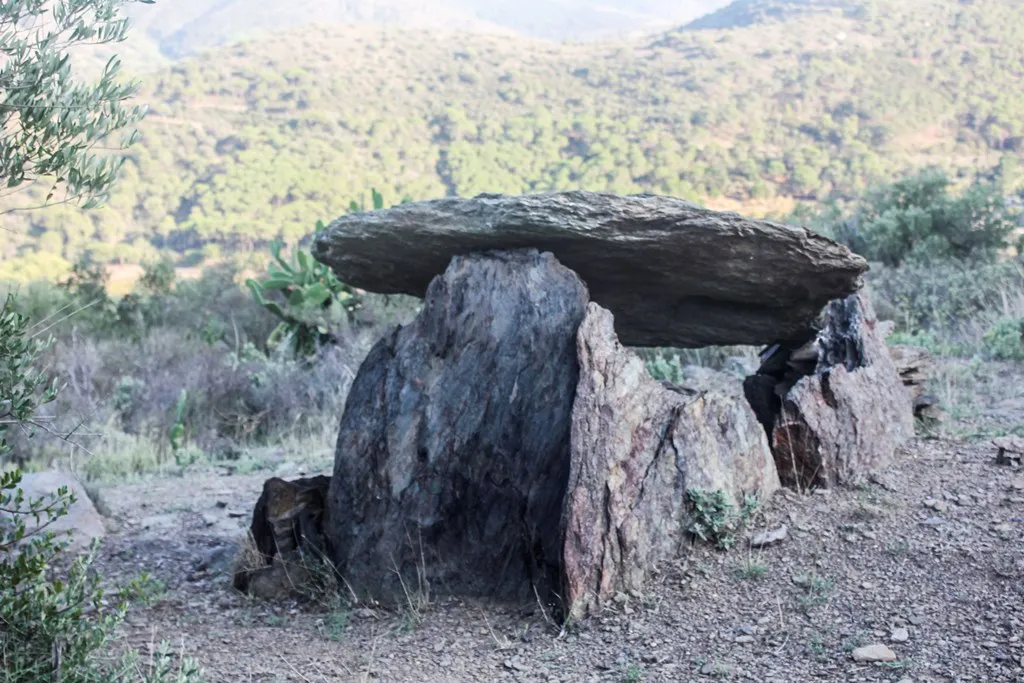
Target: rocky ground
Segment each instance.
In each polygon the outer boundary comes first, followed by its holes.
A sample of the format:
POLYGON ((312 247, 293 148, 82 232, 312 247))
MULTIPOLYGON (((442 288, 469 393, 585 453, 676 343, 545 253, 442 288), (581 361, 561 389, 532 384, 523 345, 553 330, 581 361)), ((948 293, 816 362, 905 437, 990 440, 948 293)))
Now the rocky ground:
POLYGON ((674 564, 662 567, 646 594, 626 596, 597 620, 564 626, 553 624, 537 605, 501 605, 444 598, 413 591, 407 610, 387 612, 325 598, 317 604, 263 603, 235 594, 230 587, 230 560, 267 473, 232 475, 220 469, 109 487, 100 491, 112 521, 99 565, 112 577, 150 573, 150 604, 135 607, 129 617, 127 638, 144 651, 162 639, 202 663, 209 681, 701 681, 705 680, 796 681, 1024 681, 1024 472, 997 462, 992 444, 924 440, 905 450, 892 470, 859 488, 806 494, 783 491, 756 513, 729 552, 698 545, 674 564), (764 548, 751 549, 748 535, 787 526, 788 538, 764 548), (872 655, 893 661, 859 661, 872 655))

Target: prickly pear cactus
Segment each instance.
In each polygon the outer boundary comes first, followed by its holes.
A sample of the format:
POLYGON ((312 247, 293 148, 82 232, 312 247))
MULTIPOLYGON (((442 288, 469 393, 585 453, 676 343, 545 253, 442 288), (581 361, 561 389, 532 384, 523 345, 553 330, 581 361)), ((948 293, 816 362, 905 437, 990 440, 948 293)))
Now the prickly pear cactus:
MULTIPOLYGON (((282 320, 266 342, 272 348, 288 342, 296 356, 310 355, 322 344, 329 341, 329 324, 343 313, 349 320, 361 304, 360 297, 361 292, 341 282, 329 267, 317 261, 307 252, 301 249, 293 250, 288 260, 282 255, 283 243, 276 240, 270 247, 273 259, 268 268, 268 273, 262 280, 248 279, 246 283, 256 302, 282 320), (284 303, 267 298, 270 292, 281 292, 284 303)), ((318 220, 315 231, 320 232, 326 226, 318 220)))

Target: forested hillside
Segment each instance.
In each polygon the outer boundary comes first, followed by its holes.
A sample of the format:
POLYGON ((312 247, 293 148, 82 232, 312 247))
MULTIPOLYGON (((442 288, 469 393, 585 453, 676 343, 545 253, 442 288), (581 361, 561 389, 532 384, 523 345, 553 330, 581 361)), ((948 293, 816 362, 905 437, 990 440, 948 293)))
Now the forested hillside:
MULTIPOLYGON (((635 42, 563 45, 506 36, 359 28, 305 28, 230 47, 147 77, 142 99, 152 108, 123 179, 106 209, 85 214, 67 206, 6 216, 0 277, 49 275, 85 255, 99 261, 142 262, 161 249, 173 249, 187 263, 215 257, 227 248, 250 248, 281 234, 290 242, 309 233, 315 220, 332 218, 374 186, 387 200, 572 188, 630 192, 651 191, 740 207, 752 213, 788 209, 794 200, 855 197, 874 182, 934 163, 966 177, 997 170, 1010 190, 1018 183, 1017 163, 1024 150, 1024 96, 1019 87, 1024 69, 1024 7, 1014 0, 853 0, 812 12, 754 12, 751 24, 731 29, 682 28, 635 42)), ((734 12, 765 2, 752 0, 728 8, 734 12)))

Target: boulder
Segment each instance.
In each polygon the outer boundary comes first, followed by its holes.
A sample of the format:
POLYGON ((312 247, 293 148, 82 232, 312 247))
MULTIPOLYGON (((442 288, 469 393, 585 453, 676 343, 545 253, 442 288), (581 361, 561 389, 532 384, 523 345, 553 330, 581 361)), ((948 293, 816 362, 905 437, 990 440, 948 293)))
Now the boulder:
POLYGON ((465 595, 534 600, 534 587, 546 600, 558 587, 562 552, 561 513, 569 467, 570 418, 578 379, 575 338, 589 297, 582 281, 549 253, 525 250, 453 257, 447 270, 429 285, 421 312, 410 324, 394 329, 374 346, 353 380, 341 421, 324 529, 336 566, 354 596, 403 605, 412 593, 437 588, 465 595))
POLYGON ((914 437, 914 406, 885 345, 876 331, 877 322, 869 300, 863 293, 830 303, 824 313, 824 325, 814 340, 796 349, 777 344, 765 352, 759 372, 745 381, 746 394, 769 436, 782 483, 797 487, 828 487, 857 481, 870 472, 887 467, 897 447, 914 437))
POLYGON ((533 248, 552 253, 586 283, 592 300, 614 313, 619 339, 628 346, 700 347, 710 345, 766 344, 795 339, 801 343, 814 336, 816 317, 830 300, 846 297, 859 289, 868 263, 843 246, 807 230, 705 209, 680 199, 654 195, 627 196, 577 191, 517 196, 486 194, 471 199, 451 198, 406 204, 384 210, 347 215, 334 221, 314 239, 313 254, 348 284, 373 292, 424 296, 433 278, 444 272, 453 256, 485 251, 533 248))
MULTIPOLYGON (((23 508, 27 507, 29 501, 44 498, 48 500, 62 487, 66 487, 69 493, 74 494, 76 502, 68 508, 68 513, 45 526, 45 530, 55 533, 59 539, 68 541, 67 553, 77 554, 88 548, 94 539, 101 539, 107 534, 102 517, 97 510, 82 483, 73 475, 57 471, 46 471, 37 473, 24 474, 19 487, 22 490, 25 502, 23 508)), ((30 514, 24 517, 27 532, 31 533, 47 522, 46 516, 41 516, 38 524, 30 514)))
POLYGON ((596 610, 616 594, 639 590, 651 571, 682 552, 688 518, 686 491, 690 489, 721 490, 737 508, 750 496, 764 501, 780 484, 766 434, 745 398, 740 383, 721 373, 688 368, 683 386, 662 384, 650 377, 641 358, 618 343, 611 313, 592 302, 576 337, 580 376, 572 413, 571 460, 564 513, 565 541, 563 556, 566 600, 574 618, 596 610))

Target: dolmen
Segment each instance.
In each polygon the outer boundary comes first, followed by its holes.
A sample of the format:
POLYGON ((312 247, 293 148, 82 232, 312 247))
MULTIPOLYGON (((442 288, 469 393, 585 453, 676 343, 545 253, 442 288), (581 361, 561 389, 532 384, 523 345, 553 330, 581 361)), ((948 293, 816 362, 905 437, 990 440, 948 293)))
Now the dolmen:
MULTIPOLYGON (((913 435, 913 404, 884 345, 862 286, 868 263, 847 248, 808 230, 706 209, 673 197, 579 192, 516 196, 486 195, 419 202, 339 218, 314 237, 313 254, 348 284, 368 291, 423 297, 422 309, 411 323, 391 329, 372 349, 355 376, 341 419, 333 474, 300 513, 266 498, 277 490, 285 501, 302 499, 280 479, 270 481, 253 518, 263 548, 272 529, 294 555, 306 543, 328 557, 352 597, 381 604, 403 604, 416 589, 510 600, 540 600, 566 616, 580 618, 599 610, 618 594, 639 591, 651 573, 686 550, 692 513, 688 491, 718 492, 733 506, 767 499, 782 484, 802 488, 849 484, 888 464, 897 447, 913 435), (654 380, 633 347, 694 347, 756 344, 764 347, 759 370, 744 381, 699 368, 679 385, 654 380)), ((267 567, 288 559, 271 549, 261 554, 267 567)))

